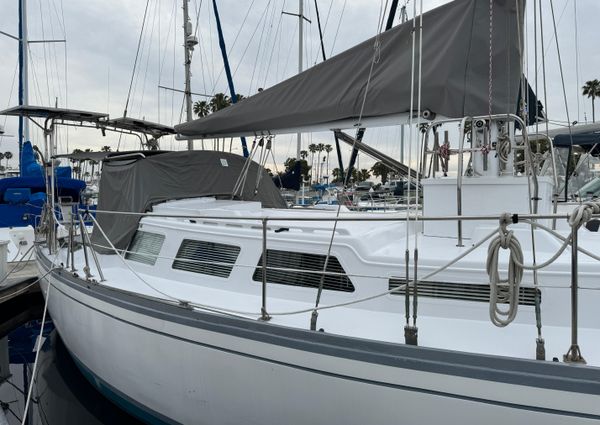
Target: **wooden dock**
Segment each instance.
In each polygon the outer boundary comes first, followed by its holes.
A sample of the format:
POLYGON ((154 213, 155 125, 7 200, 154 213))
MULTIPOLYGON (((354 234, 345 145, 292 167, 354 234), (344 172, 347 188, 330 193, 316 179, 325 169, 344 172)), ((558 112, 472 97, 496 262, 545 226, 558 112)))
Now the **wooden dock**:
POLYGON ((14 298, 21 295, 39 292, 40 290, 38 282, 38 270, 34 260, 28 260, 30 261, 22 262, 8 263, 7 266, 8 277, 0 284, 0 304, 1 304, 14 298))

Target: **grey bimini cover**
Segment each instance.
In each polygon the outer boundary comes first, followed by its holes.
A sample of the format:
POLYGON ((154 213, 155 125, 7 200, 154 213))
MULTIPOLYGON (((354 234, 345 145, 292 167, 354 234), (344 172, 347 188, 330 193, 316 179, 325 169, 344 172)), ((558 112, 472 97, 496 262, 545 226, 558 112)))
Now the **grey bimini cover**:
MULTIPOLYGON (((288 130, 335 129, 337 124, 358 119, 373 61, 373 69, 363 112, 362 119, 390 117, 410 112, 411 106, 412 37, 413 25, 412 20, 380 34, 379 49, 375 51, 376 37, 372 38, 274 86, 220 111, 203 118, 176 126, 175 130, 182 136, 201 138, 284 133, 288 130)), ((490 22, 490 2, 486 0, 456 0, 423 14, 422 73, 422 109, 451 118, 489 114, 490 22)), ((491 103, 492 113, 515 113, 521 76, 521 49, 524 0, 492 0, 493 8, 492 43, 492 90, 491 103)), ((417 89, 419 32, 417 28, 415 46, 415 96, 413 110, 417 109, 417 89)))
MULTIPOLYGON (((98 211, 113 211, 142 213, 150 210, 152 205, 169 200, 199 197, 214 196, 218 198, 261 202, 263 207, 272 208, 287 208, 286 204, 267 172, 255 162, 251 163, 241 195, 233 196, 234 187, 243 170, 246 158, 230 153, 214 151, 181 151, 163 153, 145 157, 109 160, 103 163, 97 207, 98 211), (255 192, 257 173, 261 173, 258 188, 255 192)), ((99 224, 115 247, 122 250, 127 248, 138 226, 140 217, 99 212, 96 217, 99 224)), ((109 245, 98 228, 94 228, 91 239, 97 251, 104 253, 115 253, 105 247, 109 245)))

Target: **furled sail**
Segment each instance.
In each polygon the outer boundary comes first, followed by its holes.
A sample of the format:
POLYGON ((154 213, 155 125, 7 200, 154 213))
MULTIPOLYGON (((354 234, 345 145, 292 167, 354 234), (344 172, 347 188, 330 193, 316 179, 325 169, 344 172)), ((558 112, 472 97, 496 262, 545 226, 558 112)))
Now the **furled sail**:
MULTIPOLYGON (((411 108, 412 35, 414 22, 410 21, 380 34, 378 51, 375 51, 376 37, 366 41, 272 87, 207 117, 176 126, 176 130, 181 137, 205 138, 259 134, 273 134, 319 127, 326 129, 340 128, 340 123, 356 120, 359 116, 373 57, 375 61, 364 106, 363 119, 384 119, 408 113, 411 108)), ((521 73, 521 52, 524 0, 493 0, 492 51, 492 93, 489 97, 490 37, 490 3, 482 0, 456 0, 423 14, 422 87, 422 109, 447 117, 483 115, 488 113, 490 101, 492 113, 514 113, 517 103, 521 73)), ((419 30, 415 45, 419 46, 419 30)))

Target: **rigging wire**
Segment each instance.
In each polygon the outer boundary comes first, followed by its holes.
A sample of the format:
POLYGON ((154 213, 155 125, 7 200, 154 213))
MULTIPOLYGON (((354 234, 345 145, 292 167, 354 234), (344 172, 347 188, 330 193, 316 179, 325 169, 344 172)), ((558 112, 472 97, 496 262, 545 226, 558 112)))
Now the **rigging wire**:
POLYGON ((338 23, 330 52, 329 57, 333 56, 333 54, 339 31, 347 3, 347 0, 344 0, 344 1, 341 12, 339 18, 338 23))
MULTIPOLYGON (((138 45, 135 57, 132 75, 129 88, 126 102, 124 112, 124 117, 126 117, 131 95, 131 92, 136 70, 140 48, 141 43, 144 30, 149 3, 150 0, 146 0, 146 4, 144 12, 140 34, 138 42, 138 45)), ((119 137, 119 145, 121 139, 119 137)))
MULTIPOLYGON (((68 60, 67 34, 65 21, 64 12, 63 0, 60 0, 60 6, 62 22, 63 34, 65 40, 64 45, 64 56, 65 88, 65 96, 64 101, 66 109, 69 107, 68 96, 68 60)), ((67 126, 65 130, 66 142, 66 149, 69 153, 69 126, 67 126)))
MULTIPOLYGON (((277 5, 274 1, 272 9, 272 13, 266 38, 263 51, 261 55, 260 63, 256 81, 257 85, 257 89, 265 86, 264 85, 260 86, 261 75, 265 76, 264 81, 268 78, 270 66, 270 62, 267 61, 267 56, 269 55, 269 51, 268 47, 272 39, 273 41, 273 47, 276 40, 276 34, 273 33, 273 27, 275 19, 275 13, 277 9, 277 5)), ((278 26, 275 28, 275 32, 277 32, 278 26)), ((282 17, 280 14, 280 20, 282 17)), ((271 52, 274 50, 271 48, 271 52)), ((270 56, 272 57, 272 52, 270 56)))
MULTIPOLYGON (((135 74, 134 87, 133 85, 132 99, 136 99, 138 89, 138 85, 140 82, 142 71, 144 57, 147 45, 149 44, 148 33, 148 28, 146 27, 144 33, 143 31, 143 36, 142 40, 140 53, 139 58, 139 65, 135 74)), ((133 115, 135 106, 132 105, 132 113, 133 115)), ((147 21, 146 24, 149 25, 149 21, 147 21)), ((149 19, 149 17, 146 18, 149 19)))
MULTIPOLYGON (((273 56, 275 49, 276 44, 281 45, 280 40, 281 42, 281 25, 283 16, 283 11, 285 7, 285 0, 284 0, 281 11, 282 13, 279 14, 279 18, 277 26, 274 37, 273 45, 271 51, 267 64, 269 64, 272 62, 273 56)), ((267 80, 270 73, 266 72, 262 87, 267 87, 267 80)), ((277 77, 277 70, 275 74, 277 77)), ((279 63, 279 61, 276 62, 279 63)))
POLYGON ((265 24, 261 26, 261 33, 258 46, 256 57, 253 68, 249 89, 249 93, 253 93, 252 88, 254 80, 254 78, 260 55, 262 47, 263 37, 265 32, 265 28, 267 25, 267 18, 269 14, 269 10, 268 10, 272 2, 273 1, 269 0, 267 4, 267 10, 265 18, 265 24))
POLYGON ((323 28, 323 33, 325 34, 329 20, 330 15, 334 1, 330 1, 329 7, 327 13, 325 21, 323 28))
POLYGON ((422 96, 422 69, 423 35, 423 0, 420 1, 419 38, 418 76, 417 81, 418 86, 417 91, 417 123, 415 131, 419 145, 417 153, 417 167, 416 184, 415 207, 414 213, 415 217, 414 244, 414 254, 413 258, 414 262, 413 299, 413 317, 412 326, 415 327, 417 318, 418 282, 417 278, 418 266, 418 214, 419 190, 420 181, 419 180, 419 170, 421 169, 422 153, 422 149, 424 149, 424 141, 425 133, 421 138, 419 135, 421 120, 422 96))
MULTIPOLYGON (((562 88, 566 114, 568 122, 571 123, 567 97, 563 70, 562 61, 558 40, 556 23, 554 11, 553 0, 550 0, 550 4, 554 33, 554 38, 556 42, 556 47, 558 56, 559 68, 560 71, 562 88)), ((571 149, 573 146, 573 138, 571 125, 569 124, 569 133, 571 149)))
POLYGON ((143 104, 144 99, 145 95, 145 90, 147 79, 150 59, 151 55, 152 47, 152 41, 154 34, 154 30, 156 26, 157 15, 158 7, 158 0, 156 0, 154 4, 154 13, 150 33, 148 36, 148 44, 147 55, 141 94, 140 99, 139 116, 142 116, 143 104))
POLYGON ((207 89, 206 76, 205 76, 207 72, 205 71, 206 63, 204 52, 202 35, 202 31, 199 31, 199 17, 201 10, 202 3, 201 1, 197 12, 195 32, 199 40, 198 46, 199 50, 201 75, 202 79, 202 85, 203 93, 208 94, 207 89))
MULTIPOLYGON (((48 106, 51 106, 52 102, 51 103, 50 86, 48 72, 47 58, 47 54, 46 43, 42 43, 45 74, 47 88, 48 102, 48 106)), ((40 19, 41 27, 42 39, 45 39, 44 21, 43 17, 44 15, 41 0, 39 0, 40 19)))
MULTIPOLYGON (((546 61, 544 53, 544 40, 543 19, 542 0, 538 0, 539 13, 540 27, 540 40, 542 55, 541 54, 542 70, 542 77, 544 93, 544 106, 546 113, 546 117, 549 117, 548 96, 547 86, 546 71, 546 61)), ((546 138, 548 137, 549 131, 549 124, 546 118, 545 123, 546 138)), ((556 163, 557 162, 553 161, 554 170, 556 170, 556 163)))
MULTIPOLYGON (((551 33, 551 38, 547 45, 547 50, 542 50, 542 54, 544 58, 549 52, 552 46, 552 44, 555 40, 556 35, 555 33, 551 33)), ((558 26, 561 22, 569 2, 565 2, 565 4, 559 16, 557 23, 558 26)), ((541 14, 541 10, 540 8, 540 12, 541 14)))
POLYGON ((161 83, 160 78, 161 51, 161 16, 162 14, 160 0, 157 0, 158 4, 157 6, 159 10, 158 19, 158 28, 157 35, 158 39, 157 44, 157 70, 158 74, 157 97, 157 123, 161 123, 160 109, 161 95, 161 91, 160 87, 161 83))
MULTIPOLYGON (((16 79, 17 71, 19 67, 19 65, 18 60, 15 65, 15 69, 14 70, 11 84, 11 88, 9 93, 7 105, 7 109, 10 107, 14 90, 16 79)), ((3 127, 6 128, 6 124, 8 119, 8 115, 4 115, 4 120, 3 127)), ((0 142, 1 144, 3 138, 7 136, 4 136, 6 135, 0 134, 0 142)))
POLYGON ((293 46, 297 32, 298 32, 298 26, 294 24, 294 28, 292 36, 290 40, 290 44, 288 49, 288 53, 285 62, 284 66, 281 70, 281 75, 278 79, 278 80, 282 80, 287 73, 287 69, 289 65, 291 54, 293 50, 293 46))
POLYGON ((577 101, 577 121, 580 122, 580 109, 581 99, 579 95, 580 75, 580 57, 579 46, 578 25, 578 21, 577 0, 573 0, 574 12, 574 22, 575 44, 575 61, 576 75, 575 94, 577 101))
MULTIPOLYGON (((261 25, 263 20, 266 16, 267 9, 271 3, 271 0, 269 0, 266 7, 261 14, 258 22, 250 38, 249 39, 236 67, 232 74, 233 77, 235 77, 239 68, 243 62, 243 60, 258 30, 261 25)), ((216 84, 213 87, 213 93, 216 88, 216 84)))
MULTIPOLYGON (((380 14, 378 19, 379 25, 373 48, 373 53, 368 76, 364 90, 362 101, 357 120, 355 124, 356 130, 352 148, 354 152, 359 136, 362 131, 360 123, 362 119, 373 72, 375 64, 379 63, 380 57, 380 36, 383 31, 383 27, 385 19, 385 8, 382 0, 380 4, 380 14)), ((327 269, 339 220, 342 204, 343 203, 339 203, 336 213, 328 248, 323 267, 315 302, 314 308, 312 311, 310 329, 315 331, 318 315, 319 305, 323 289, 325 276, 327 269)), ((344 192, 346 188, 347 178, 344 184, 344 192)))

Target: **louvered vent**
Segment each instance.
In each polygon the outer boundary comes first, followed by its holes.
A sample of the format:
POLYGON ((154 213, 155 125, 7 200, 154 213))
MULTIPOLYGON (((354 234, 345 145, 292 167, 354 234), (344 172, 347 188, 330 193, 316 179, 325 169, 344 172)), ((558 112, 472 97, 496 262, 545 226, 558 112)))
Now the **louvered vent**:
MULTIPOLYGON (((486 284, 463 284, 447 282, 418 282, 418 296, 433 298, 450 299, 457 300, 483 302, 489 302, 490 287, 486 284)), ((519 305, 535 306, 535 288, 527 287, 519 287, 519 305)), ((389 284, 389 290, 405 284, 405 279, 390 279, 389 284)), ((404 295, 404 289, 391 294, 395 295, 404 295)), ((541 303, 541 292, 539 295, 541 303)))
MULTIPOLYGON (((267 250, 267 271, 266 276, 267 282, 285 285, 318 288, 321 278, 326 256, 322 255, 275 250, 267 250)), ((323 288, 329 290, 347 292, 353 292, 355 288, 336 257, 330 256, 327 267, 323 288)), ((253 275, 253 281, 262 282, 263 271, 262 268, 262 255, 253 275)))
POLYGON ((177 253, 176 258, 172 266, 175 269, 225 278, 229 277, 240 251, 239 247, 231 245, 195 240, 184 239, 177 253))
POLYGON ((125 258, 138 262, 150 265, 155 265, 157 257, 160 251, 165 238, 164 235, 143 231, 136 231, 125 258))

